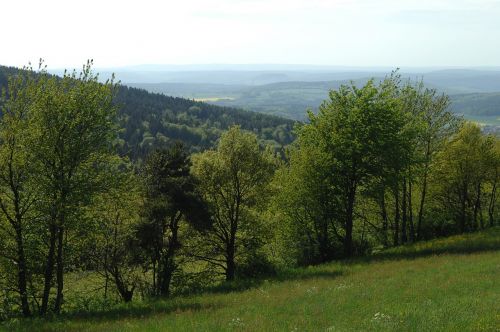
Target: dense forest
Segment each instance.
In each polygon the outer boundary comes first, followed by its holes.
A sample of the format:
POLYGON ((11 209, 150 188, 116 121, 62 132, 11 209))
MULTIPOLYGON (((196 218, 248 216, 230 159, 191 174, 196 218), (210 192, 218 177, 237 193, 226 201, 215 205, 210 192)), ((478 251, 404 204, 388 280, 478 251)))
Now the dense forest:
POLYGON ((101 82, 88 62, 81 71, 55 77, 42 70, 4 69, 0 137, 0 320, 21 316, 38 316, 92 310, 109 310, 118 303, 191 294, 240 279, 263 278, 288 267, 313 265, 338 259, 369 255, 377 250, 454 234, 472 232, 499 224, 497 185, 500 166, 500 142, 497 136, 483 133, 480 127, 455 116, 449 109, 450 98, 418 83, 403 81, 396 71, 380 82, 369 80, 361 87, 346 83, 331 91, 317 113, 307 112, 308 122, 295 124, 295 141, 291 133, 293 122, 275 117, 214 106, 123 87, 112 80, 101 82))
MULTIPOLYGON (((118 121, 122 129, 117 142, 120 154, 127 155, 133 159, 140 159, 157 147, 172 144, 177 140, 182 140, 191 152, 203 150, 213 146, 223 131, 233 125, 238 124, 244 129, 255 132, 262 143, 273 145, 277 150, 292 142, 293 138, 292 130, 294 121, 259 113, 244 111, 239 109, 216 106, 183 98, 165 96, 161 94, 149 93, 144 90, 118 85, 114 101, 118 106, 118 121)), ((8 75, 19 75, 20 69, 0 66, 0 88, 7 86, 8 75)))
POLYGON ((295 122, 274 116, 232 108, 221 107, 182 98, 165 96, 161 94, 153 94, 143 90, 124 86, 120 86, 116 98, 116 102, 120 107, 119 117, 121 127, 125 129, 121 136, 121 151, 129 153, 134 159, 143 156, 157 147, 171 144, 177 140, 181 140, 189 147, 191 152, 200 151, 213 146, 223 131, 234 125, 239 124, 244 129, 254 132, 264 144, 270 144, 278 148, 282 148, 293 141, 292 127, 295 122))

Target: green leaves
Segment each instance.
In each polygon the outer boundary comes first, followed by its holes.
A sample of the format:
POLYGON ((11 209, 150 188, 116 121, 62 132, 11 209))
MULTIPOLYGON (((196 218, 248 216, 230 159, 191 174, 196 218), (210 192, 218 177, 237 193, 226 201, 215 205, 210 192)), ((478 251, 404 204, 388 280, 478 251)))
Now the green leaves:
POLYGON ((212 229, 201 242, 208 241, 209 252, 214 253, 205 258, 208 262, 224 268, 227 280, 233 280, 235 273, 235 259, 238 254, 251 254, 254 240, 259 238, 258 229, 259 219, 251 212, 261 210, 267 202, 270 193, 268 185, 274 172, 276 163, 270 150, 263 151, 259 145, 255 134, 242 130, 237 126, 233 126, 225 133, 221 137, 216 150, 210 150, 193 156, 193 173, 200 183, 200 188, 205 199, 208 203, 214 220, 212 229), (224 265, 219 264, 224 261, 224 265))
MULTIPOLYGON (((433 151, 454 131, 454 118, 446 109, 449 103, 447 97, 437 96, 435 90, 424 90, 422 85, 402 84, 398 73, 394 72, 379 84, 370 79, 362 88, 353 84, 343 85, 337 90, 330 91, 329 98, 321 105, 318 115, 309 113, 309 123, 298 128, 298 139, 290 154, 290 167, 280 173, 282 192, 278 194, 278 201, 291 224, 291 230, 302 249, 306 263, 331 259, 339 249, 339 242, 344 242, 344 254, 350 254, 353 237, 357 231, 356 223, 368 220, 373 226, 377 221, 372 219, 379 213, 371 208, 369 217, 362 214, 372 199, 382 203, 384 221, 387 225, 387 213, 384 201, 387 189, 391 188, 394 195, 399 195, 399 182, 409 178, 411 182, 424 161, 429 162, 427 146, 431 146, 433 151)), ((401 209, 396 199, 396 209, 401 209)))

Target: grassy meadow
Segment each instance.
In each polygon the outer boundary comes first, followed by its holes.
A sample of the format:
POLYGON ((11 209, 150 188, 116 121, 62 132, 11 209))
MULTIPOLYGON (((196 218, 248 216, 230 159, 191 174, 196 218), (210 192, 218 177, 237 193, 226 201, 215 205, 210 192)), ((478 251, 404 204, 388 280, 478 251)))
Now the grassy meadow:
POLYGON ((500 324, 500 228, 496 227, 479 233, 450 237, 382 251, 368 258, 332 263, 314 267, 284 271, 273 279, 230 284, 205 294, 151 302, 135 303, 117 306, 110 312, 90 312, 78 314, 68 314, 49 320, 40 319, 12 321, 0 326, 3 330, 48 331, 78 331, 82 330, 103 331, 498 331, 500 324))

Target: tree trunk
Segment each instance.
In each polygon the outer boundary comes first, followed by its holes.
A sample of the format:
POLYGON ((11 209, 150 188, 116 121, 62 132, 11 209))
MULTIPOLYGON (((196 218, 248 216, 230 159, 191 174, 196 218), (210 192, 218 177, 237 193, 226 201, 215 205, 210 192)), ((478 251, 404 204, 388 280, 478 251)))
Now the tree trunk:
POLYGON ((235 276, 235 244, 236 228, 232 224, 229 242, 226 247, 226 281, 230 281, 234 280, 235 276))
POLYGON ((427 180, 429 169, 430 160, 431 154, 431 141, 429 138, 426 143, 425 159, 426 161, 424 166, 424 170, 422 186, 422 190, 420 200, 420 205, 418 214, 417 231, 416 237, 418 241, 422 239, 422 233, 421 235, 424 210, 424 207, 427 189, 427 180))
POLYGON ((18 285, 20 294, 21 306, 22 312, 25 317, 31 316, 31 313, 28 300, 27 287, 27 283, 26 264, 22 234, 22 230, 19 224, 16 228, 16 237, 18 265, 18 285))
POLYGON ((115 269, 112 273, 114 277, 116 286, 119 294, 124 302, 129 302, 132 300, 134 291, 134 286, 133 288, 129 290, 121 279, 119 271, 115 269))
POLYGON ((53 273, 56 239, 56 226, 51 224, 50 229, 49 250, 46 263, 44 275, 44 286, 42 298, 42 303, 40 311, 41 315, 45 315, 47 312, 50 293, 51 288, 52 284, 53 273))
POLYGON ((356 190, 356 185, 353 180, 349 187, 347 197, 347 201, 346 218, 345 227, 344 250, 344 255, 347 257, 352 257, 353 253, 353 241, 352 237, 353 229, 353 219, 354 209, 356 190))
POLYGON ((415 242, 415 231, 413 219, 413 214, 412 195, 412 182, 413 181, 409 180, 408 197, 408 206, 409 216, 410 236, 410 242, 415 242))
POLYGON ((328 261, 330 257, 329 252, 330 254, 329 247, 328 226, 328 224, 326 220, 322 220, 321 223, 321 230, 319 233, 318 239, 320 251, 321 262, 323 263, 328 261))
POLYGON ((235 267, 234 254, 234 250, 228 249, 227 255, 226 258, 226 281, 230 281, 234 280, 235 276, 235 267))
POLYGON ((481 184, 482 183, 478 182, 476 190, 476 200, 474 204, 474 229, 478 229, 478 225, 481 229, 484 229, 484 225, 483 223, 482 216, 480 216, 480 219, 478 223, 478 215, 481 215, 481 184))
POLYGON ((388 234, 388 220, 386 204, 385 199, 385 189, 383 189, 383 190, 380 202, 381 213, 382 221, 382 233, 383 231, 382 237, 382 241, 385 247, 389 246, 387 234, 388 234))
POLYGON ((61 226, 58 227, 57 246, 56 269, 56 279, 57 287, 56 298, 54 306, 54 312, 59 313, 61 309, 63 298, 63 288, 64 284, 63 281, 64 273, 63 250, 64 228, 61 226))
POLYGON ((159 295, 167 297, 170 295, 170 286, 172 278, 173 273, 176 268, 174 259, 175 257, 175 252, 178 245, 178 222, 180 219, 181 215, 177 216, 173 216, 169 227, 171 232, 171 236, 169 240, 169 245, 165 254, 163 266, 162 277, 162 281, 160 286, 160 290, 159 295))
POLYGON ((105 277, 104 294, 104 299, 107 299, 108 291, 109 277, 109 275, 106 268, 105 277))
POLYGON ((399 187, 398 183, 396 183, 394 191, 395 203, 395 217, 394 222, 393 245, 398 247, 399 243, 399 225, 400 217, 399 196, 399 187))
POLYGON ((467 220, 466 211, 466 205, 468 197, 467 188, 467 183, 464 182, 461 191, 461 202, 460 221, 460 230, 463 234, 466 230, 466 218, 467 220))
POLYGON ((420 200, 420 205, 418 215, 417 228, 417 232, 416 236, 417 240, 422 240, 422 225, 424 210, 424 205, 426 196, 427 186, 427 171, 426 169, 423 176, 422 190, 420 200))
POLYGON ((407 201, 406 197, 407 193, 406 194, 407 187, 406 182, 406 178, 403 179, 402 198, 402 219, 401 236, 401 240, 402 244, 408 243, 407 242, 407 201))
POLYGON ((228 242, 226 245, 226 281, 231 281, 235 279, 236 266, 235 262, 236 246, 235 244, 239 221, 241 198, 239 191, 235 200, 235 204, 233 207, 233 212, 232 217, 230 221, 230 230, 228 242))
POLYGON ((173 257, 168 257, 164 263, 163 268, 161 282, 159 293, 160 296, 167 297, 170 295, 170 287, 173 274, 175 270, 175 266, 174 259, 173 257))
POLYGON ((489 220, 490 226, 493 226, 494 224, 494 210, 496 199, 496 198, 497 176, 496 175, 493 183, 492 188, 488 210, 489 220))
MULTIPOLYGON (((28 299, 27 288, 27 266, 24 248, 23 229, 23 214, 21 211, 22 200, 21 195, 22 185, 19 181, 19 177, 15 175, 13 162, 15 147, 9 144, 11 148, 9 156, 7 160, 8 170, 8 174, 7 185, 11 192, 11 195, 7 194, 7 197, 10 197, 14 206, 14 217, 12 218, 7 208, 0 199, 0 209, 13 228, 15 233, 15 238, 14 238, 16 245, 17 276, 18 282, 17 287, 19 292, 22 312, 25 317, 31 316, 31 312, 28 299)), ((1 180, 5 180, 3 176, 1 180)))
POLYGON ((109 278, 109 272, 108 272, 110 267, 109 266, 108 259, 109 261, 109 245, 107 242, 106 245, 104 254, 104 258, 103 263, 105 280, 104 289, 104 298, 105 300, 108 296, 109 278))

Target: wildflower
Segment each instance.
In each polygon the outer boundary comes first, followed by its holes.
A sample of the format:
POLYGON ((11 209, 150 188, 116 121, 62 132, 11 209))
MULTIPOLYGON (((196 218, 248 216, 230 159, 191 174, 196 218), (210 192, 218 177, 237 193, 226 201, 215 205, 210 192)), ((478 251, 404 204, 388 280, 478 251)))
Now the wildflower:
POLYGON ((376 312, 372 318, 372 321, 376 322, 380 322, 387 321, 391 320, 391 316, 385 314, 380 312, 376 312))
POLYGON ((309 294, 313 294, 316 293, 318 289, 316 288, 318 287, 314 287, 314 286, 310 288, 305 291, 309 294))
POLYGON ((229 324, 231 326, 236 327, 240 327, 244 325, 243 321, 240 318, 236 317, 237 318, 233 318, 229 324))
POLYGON ((342 283, 335 287, 336 290, 340 290, 345 289, 351 287, 351 285, 350 284, 346 284, 342 283))

